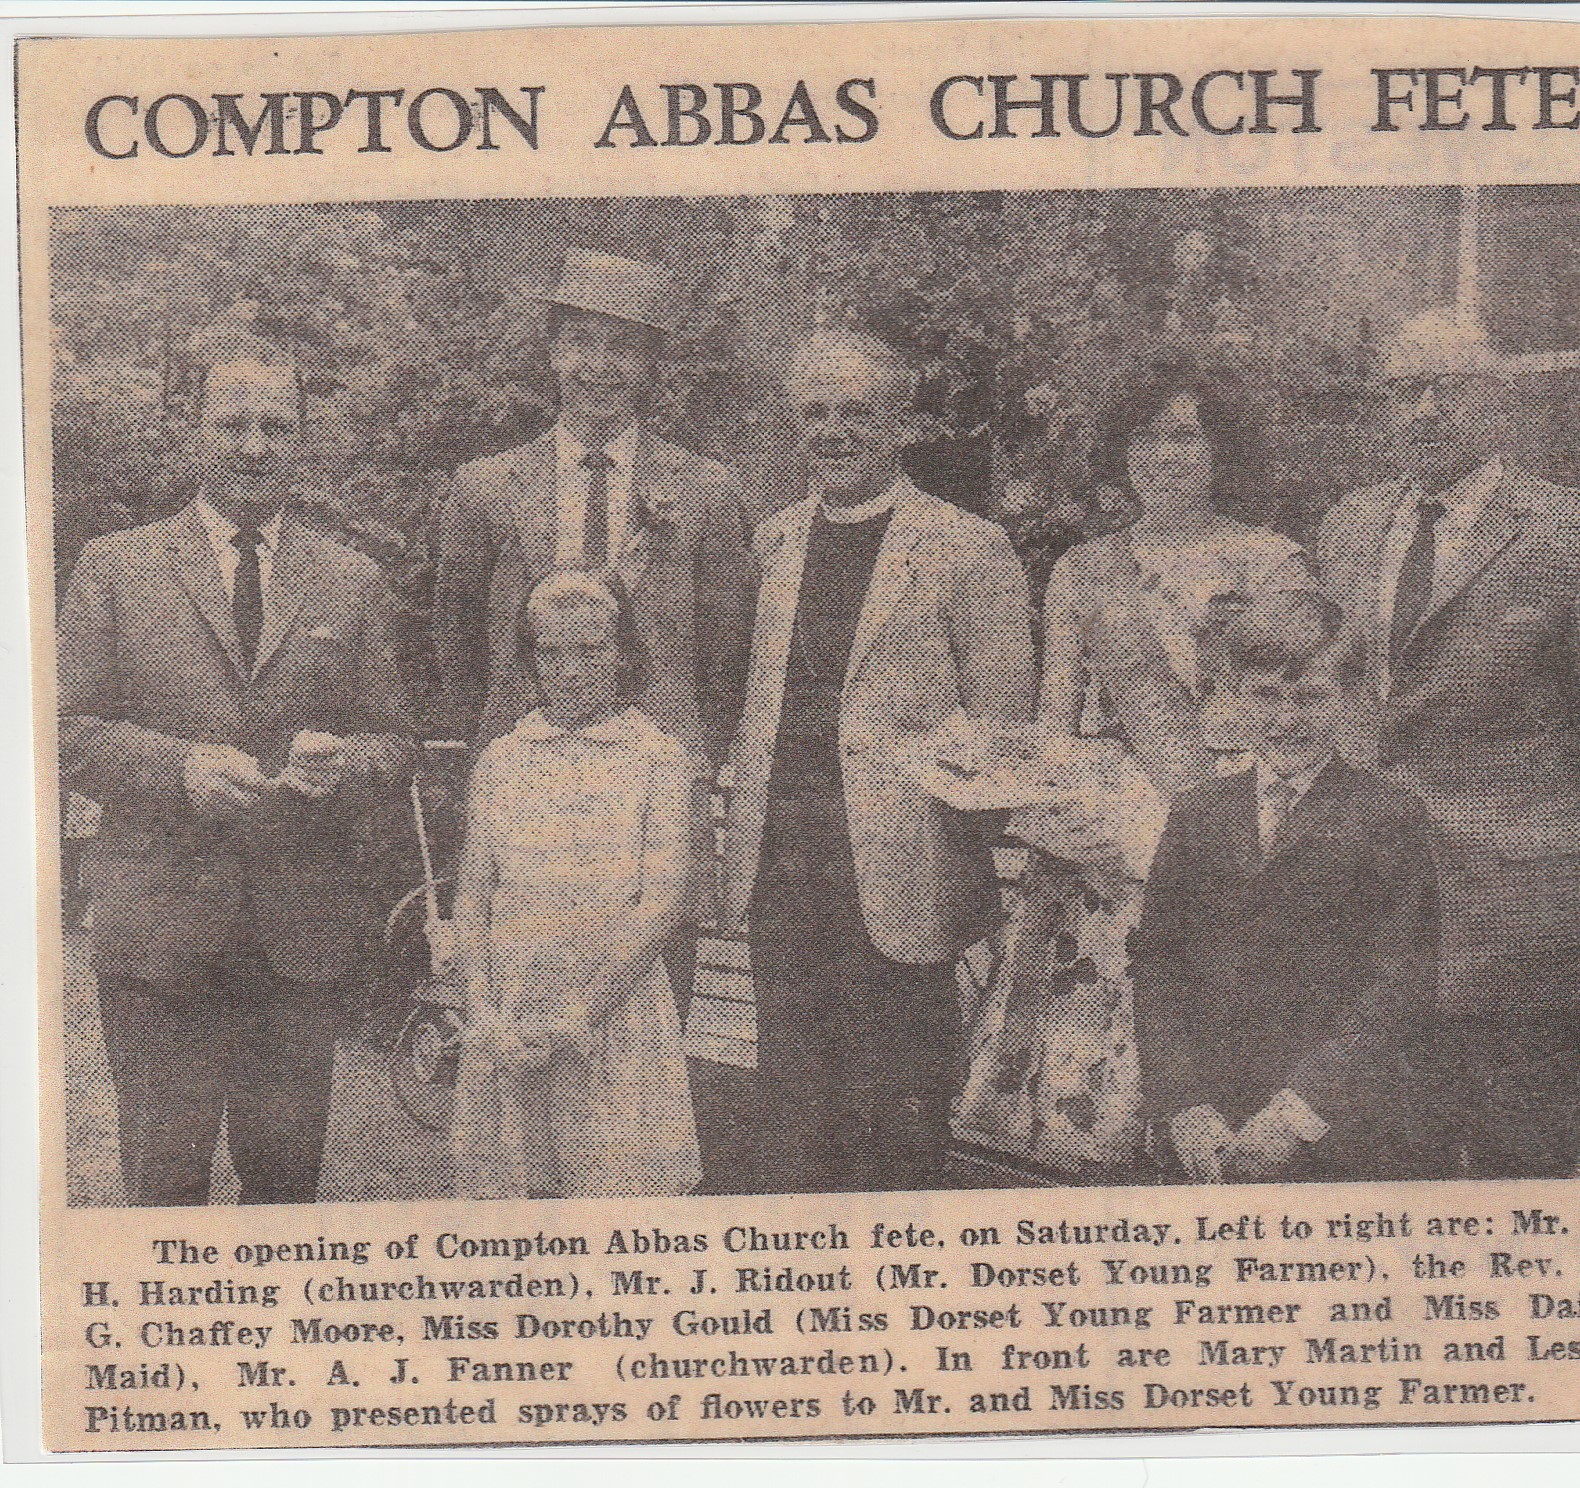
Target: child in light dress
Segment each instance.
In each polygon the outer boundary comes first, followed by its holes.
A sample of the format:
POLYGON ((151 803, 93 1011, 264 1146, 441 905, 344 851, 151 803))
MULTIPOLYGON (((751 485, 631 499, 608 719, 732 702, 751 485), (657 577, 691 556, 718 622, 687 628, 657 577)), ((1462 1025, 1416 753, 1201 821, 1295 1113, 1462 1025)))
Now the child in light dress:
POLYGON ((628 601, 616 578, 569 572, 552 575, 534 589, 522 611, 517 637, 544 704, 484 751, 472 778, 467 835, 455 906, 456 938, 466 975, 468 1006, 453 1129, 456 1195, 462 1197, 684 1194, 701 1181, 695 1124, 676 1007, 659 952, 680 921, 691 874, 690 773, 680 746, 628 703, 643 687, 645 661, 628 601))

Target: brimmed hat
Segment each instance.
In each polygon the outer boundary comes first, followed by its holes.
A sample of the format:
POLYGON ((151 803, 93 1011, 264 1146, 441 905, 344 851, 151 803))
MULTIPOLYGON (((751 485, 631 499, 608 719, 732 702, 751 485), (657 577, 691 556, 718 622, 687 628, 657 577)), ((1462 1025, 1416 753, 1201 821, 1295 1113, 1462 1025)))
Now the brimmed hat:
POLYGON ((544 303, 609 316, 669 334, 678 321, 678 287, 672 271, 661 265, 578 249, 568 250, 555 286, 535 296, 544 303))

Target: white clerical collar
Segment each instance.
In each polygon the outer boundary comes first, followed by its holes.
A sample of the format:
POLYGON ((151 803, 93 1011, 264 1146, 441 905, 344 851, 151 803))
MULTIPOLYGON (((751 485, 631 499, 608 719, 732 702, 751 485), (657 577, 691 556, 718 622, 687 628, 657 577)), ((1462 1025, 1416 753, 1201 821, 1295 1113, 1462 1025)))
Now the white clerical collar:
POLYGON ((825 497, 820 503, 822 514, 829 522, 838 525, 855 524, 870 520, 893 509, 899 499, 905 480, 903 476, 897 478, 883 493, 865 502, 853 505, 831 504, 825 497))
MULTIPOLYGON (((639 430, 638 424, 633 421, 601 448, 617 468, 628 471, 634 463, 639 430)), ((568 431, 563 424, 556 422, 555 429, 558 464, 562 470, 577 467, 588 453, 588 447, 568 431)))
MULTIPOLYGON (((198 515, 216 548, 228 545, 240 529, 240 524, 217 509, 203 496, 199 495, 195 500, 198 515)), ((278 546, 284 515, 283 507, 258 527, 261 539, 260 549, 271 554, 278 546)))

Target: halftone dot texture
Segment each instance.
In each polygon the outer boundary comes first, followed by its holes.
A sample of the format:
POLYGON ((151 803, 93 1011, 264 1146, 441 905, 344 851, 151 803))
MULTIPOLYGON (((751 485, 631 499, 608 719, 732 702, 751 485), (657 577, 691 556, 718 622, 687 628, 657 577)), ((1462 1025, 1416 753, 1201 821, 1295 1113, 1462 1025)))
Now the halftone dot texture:
MULTIPOLYGON (((1457 191, 1429 188, 447 202, 57 211, 52 233, 54 557, 62 588, 86 541, 177 511, 194 489, 189 429, 204 367, 260 338, 286 347, 303 368, 309 439, 300 496, 319 522, 378 560, 397 592, 400 668, 425 712, 437 693, 429 622, 434 514, 455 467, 533 438, 553 417, 542 308, 522 287, 550 284, 571 249, 661 263, 675 274, 677 309, 651 411, 661 434, 738 470, 753 518, 782 507, 800 488, 778 380, 795 345, 816 326, 860 321, 900 348, 920 373, 918 443, 906 466, 931 491, 1006 520, 1039 594, 1053 556, 1090 522, 1084 475, 1097 410, 1125 367, 1162 349, 1192 348, 1233 373, 1262 436, 1255 466, 1226 471, 1222 499, 1235 516, 1309 540, 1324 512, 1386 471, 1375 380, 1376 350, 1396 323, 1455 300, 1465 214, 1457 191)), ((1578 536, 1566 487, 1575 484, 1580 374, 1561 370, 1516 378, 1503 447, 1521 474, 1519 529, 1466 580, 1451 623, 1425 633, 1387 750, 1423 777, 1430 806, 1465 853, 1445 867, 1446 955, 1466 959, 1470 1007, 1546 1002, 1572 984, 1579 831, 1574 812, 1573 665, 1556 665, 1547 627, 1574 595, 1578 536)), ((1483 188, 1476 312, 1498 354, 1569 352, 1580 345, 1580 187, 1483 188)), ((439 1195, 452 1183, 444 1140, 410 1123, 390 1096, 382 1053, 341 1041, 321 1196, 332 1199, 439 1195)), ((70 1196, 81 1205, 122 1202, 93 982, 76 932, 71 935, 65 1023, 70 1196)), ((415 880, 396 808, 390 831, 391 901, 415 880)), ((1575 1109, 1566 1096, 1543 1105, 1548 1137, 1575 1109)))

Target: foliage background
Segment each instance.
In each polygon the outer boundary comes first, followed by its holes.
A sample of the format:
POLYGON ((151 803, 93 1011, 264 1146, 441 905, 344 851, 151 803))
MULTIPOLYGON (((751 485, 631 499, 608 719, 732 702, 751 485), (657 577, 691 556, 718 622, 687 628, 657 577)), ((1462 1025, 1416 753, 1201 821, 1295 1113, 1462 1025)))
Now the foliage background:
MULTIPOLYGON (((797 476, 776 395, 776 373, 797 338, 817 324, 859 319, 904 346, 923 372, 914 474, 944 495, 1004 520, 1039 584, 1054 556, 1090 522, 1088 462, 1093 421, 1124 370, 1164 349, 1188 349, 1235 379, 1263 436, 1267 459, 1226 479, 1222 498, 1237 514, 1303 535, 1337 494, 1380 473, 1366 374, 1374 343, 1390 322, 1453 294, 1460 200, 1451 189, 1069 193, 405 203, 223 209, 170 207, 58 212, 52 233, 53 460, 58 581, 91 535, 174 511, 191 493, 189 433, 198 371, 239 327, 259 328, 294 345, 306 371, 313 446, 300 497, 321 521, 380 559, 402 599, 404 664, 417 697, 433 696, 427 629, 434 519, 448 473, 464 461, 530 439, 554 416, 540 314, 532 298, 571 244, 667 261, 683 280, 684 322, 669 345, 652 416, 667 436, 737 468, 751 509, 761 515, 797 495, 797 476)), ((1484 192, 1480 307, 1496 343, 1512 351, 1580 348, 1580 189, 1553 187, 1484 192)), ((1510 451, 1552 479, 1576 480, 1576 374, 1534 378, 1510 451)))

